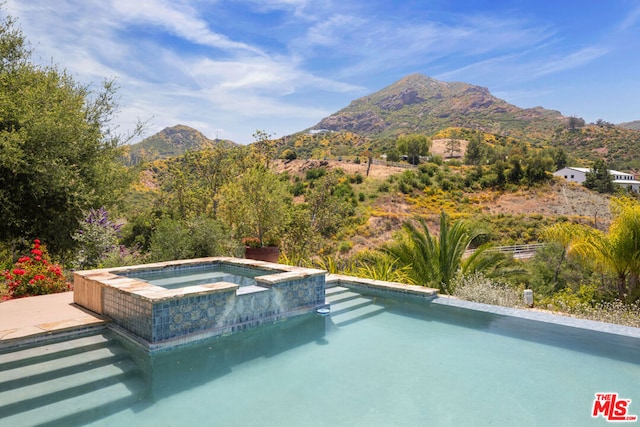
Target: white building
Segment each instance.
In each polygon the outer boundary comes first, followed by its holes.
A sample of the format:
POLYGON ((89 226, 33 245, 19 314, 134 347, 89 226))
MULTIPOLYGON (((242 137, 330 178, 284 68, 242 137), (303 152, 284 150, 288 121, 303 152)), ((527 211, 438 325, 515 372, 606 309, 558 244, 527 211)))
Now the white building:
MULTIPOLYGON (((566 167, 553 173, 554 176, 562 177, 568 181, 582 184, 585 182, 587 173, 591 172, 591 168, 571 167, 566 167)), ((612 176, 614 184, 630 189, 636 192, 640 192, 640 181, 635 180, 634 176, 631 174, 614 170, 608 170, 609 174, 612 176)))

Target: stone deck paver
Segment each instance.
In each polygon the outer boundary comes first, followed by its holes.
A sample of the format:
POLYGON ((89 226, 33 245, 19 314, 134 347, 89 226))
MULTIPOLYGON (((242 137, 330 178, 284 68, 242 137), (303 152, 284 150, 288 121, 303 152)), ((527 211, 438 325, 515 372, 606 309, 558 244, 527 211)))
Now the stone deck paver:
POLYGON ((38 296, 11 300, 0 303, 0 346, 16 340, 35 338, 60 332, 105 324, 107 320, 96 314, 84 309, 73 303, 73 292, 66 292, 57 294, 38 296))

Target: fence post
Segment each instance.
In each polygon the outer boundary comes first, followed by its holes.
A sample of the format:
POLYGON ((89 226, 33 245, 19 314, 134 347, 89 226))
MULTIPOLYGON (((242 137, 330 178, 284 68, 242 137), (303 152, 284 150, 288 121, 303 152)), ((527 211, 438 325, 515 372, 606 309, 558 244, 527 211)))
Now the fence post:
POLYGON ((534 303, 533 295, 533 291, 530 289, 525 289, 524 292, 523 296, 524 298, 524 303, 529 307, 533 307, 534 303))

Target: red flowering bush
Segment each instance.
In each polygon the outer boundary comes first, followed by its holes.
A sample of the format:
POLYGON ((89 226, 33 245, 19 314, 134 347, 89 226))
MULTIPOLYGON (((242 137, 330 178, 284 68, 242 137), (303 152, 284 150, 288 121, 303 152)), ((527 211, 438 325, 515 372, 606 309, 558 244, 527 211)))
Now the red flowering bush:
POLYGON ((8 294, 2 297, 3 300, 38 295, 57 293, 71 290, 71 284, 67 282, 60 265, 50 263, 47 259, 47 252, 38 239, 36 239, 31 250, 31 256, 24 256, 18 259, 12 270, 4 270, 3 275, 4 283, 8 290, 8 294))

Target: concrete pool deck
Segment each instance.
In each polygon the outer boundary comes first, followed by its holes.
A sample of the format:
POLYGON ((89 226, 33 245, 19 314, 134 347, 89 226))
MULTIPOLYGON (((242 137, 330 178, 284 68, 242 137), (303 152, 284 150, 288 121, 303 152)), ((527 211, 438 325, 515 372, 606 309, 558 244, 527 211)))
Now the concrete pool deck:
POLYGON ((63 293, 30 297, 11 300, 0 303, 0 350, 17 342, 37 340, 54 334, 68 332, 86 328, 103 326, 107 324, 108 320, 73 303, 74 295, 72 291, 63 293))

